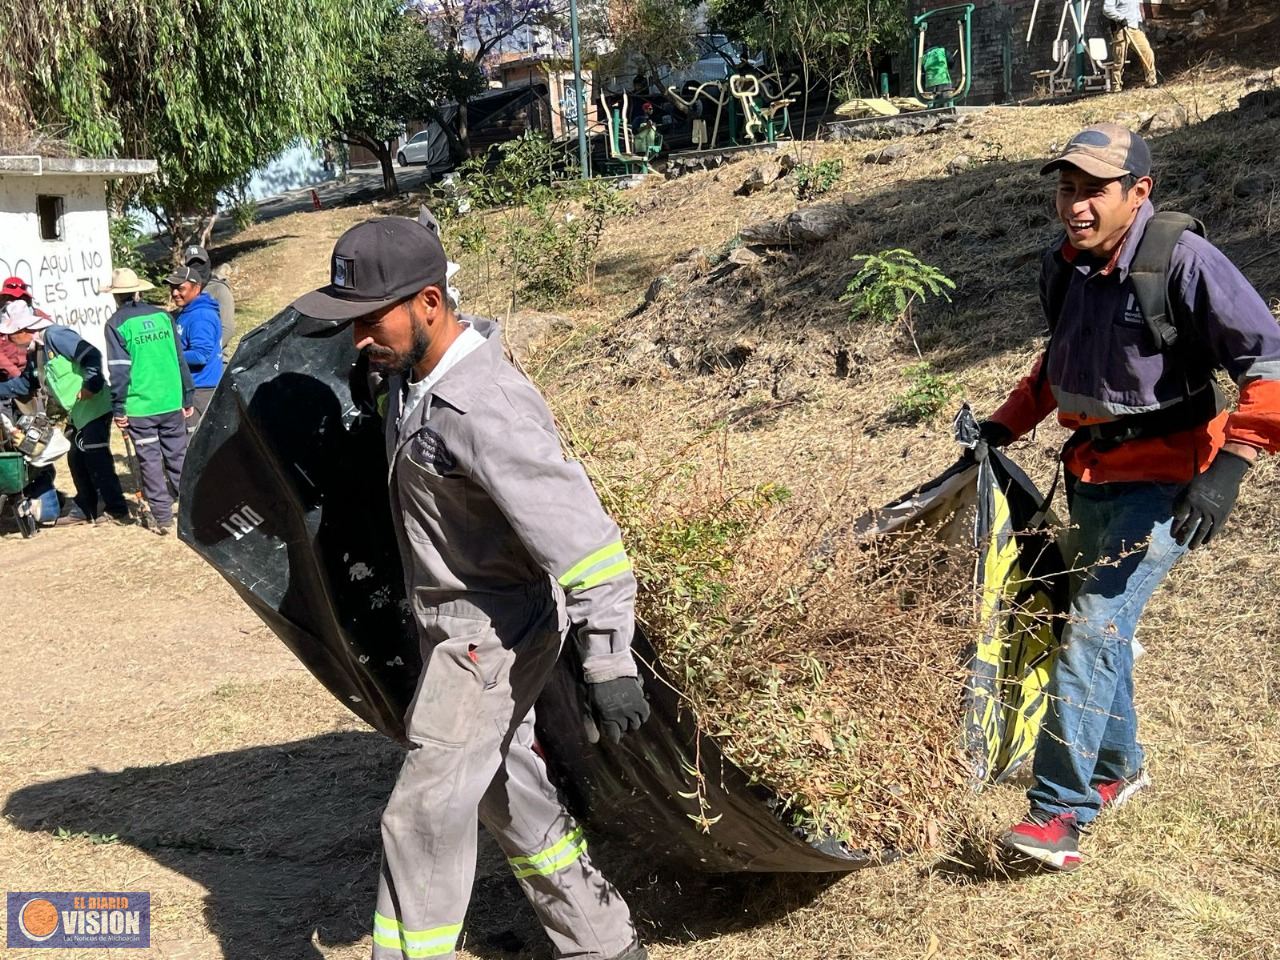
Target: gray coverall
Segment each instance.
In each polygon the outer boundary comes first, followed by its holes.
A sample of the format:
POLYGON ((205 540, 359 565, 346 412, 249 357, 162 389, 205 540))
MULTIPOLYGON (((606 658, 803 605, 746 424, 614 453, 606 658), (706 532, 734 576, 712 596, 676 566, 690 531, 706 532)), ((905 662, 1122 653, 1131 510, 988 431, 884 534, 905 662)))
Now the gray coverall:
POLYGON ((605 514, 581 464, 565 461, 550 413, 537 390, 504 358, 498 328, 492 321, 465 318, 487 340, 446 371, 427 396, 399 421, 406 388, 402 378, 390 378, 386 413, 390 490, 409 598, 418 625, 424 669, 405 719, 411 745, 382 818, 383 862, 374 921, 374 960, 453 956, 472 888, 476 859, 477 815, 498 842, 560 957, 609 958, 626 951, 636 938, 628 906, 590 862, 582 832, 561 805, 533 744, 533 706, 559 656, 566 631, 572 628, 588 682, 637 675, 631 647, 636 583, 615 523, 605 514))

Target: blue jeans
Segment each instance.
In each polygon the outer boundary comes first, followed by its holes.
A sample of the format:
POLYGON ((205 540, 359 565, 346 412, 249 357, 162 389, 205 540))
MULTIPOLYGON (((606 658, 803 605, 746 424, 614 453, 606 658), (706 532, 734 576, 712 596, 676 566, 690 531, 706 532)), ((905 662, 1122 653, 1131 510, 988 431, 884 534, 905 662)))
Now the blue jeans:
POLYGON ((1050 702, 1037 741, 1033 765, 1034 784, 1027 794, 1033 808, 1052 814, 1072 813, 1081 825, 1095 818, 1102 802, 1095 785, 1135 775, 1143 766, 1143 751, 1137 739, 1137 721, 1133 700, 1133 637, 1139 617, 1157 586, 1186 550, 1171 537, 1173 503, 1182 486, 1174 484, 1143 483, 1075 484, 1071 494, 1071 528, 1062 539, 1063 555, 1071 574, 1069 617, 1063 631, 1061 648, 1046 689, 1050 702))

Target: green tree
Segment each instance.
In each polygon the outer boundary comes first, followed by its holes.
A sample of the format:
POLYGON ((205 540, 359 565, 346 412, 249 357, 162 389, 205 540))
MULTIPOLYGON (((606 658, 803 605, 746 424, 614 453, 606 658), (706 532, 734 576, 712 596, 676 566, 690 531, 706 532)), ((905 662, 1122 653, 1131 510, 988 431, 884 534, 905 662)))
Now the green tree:
POLYGON ((806 105, 810 91, 821 83, 830 91, 840 87, 874 90, 874 59, 877 52, 898 46, 908 27, 907 4, 900 0, 709 0, 715 24, 754 47, 770 50, 774 62, 798 63, 803 73, 806 105))
POLYGON ((393 0, 204 0, 198 5, 179 0, 46 0, 27 4, 6 23, 6 42, 0 50, 0 93, 10 131, 22 127, 61 136, 74 149, 92 156, 119 154, 156 158, 159 174, 129 187, 135 193, 119 199, 141 201, 167 230, 175 249, 194 237, 207 238, 220 194, 244 184, 252 172, 298 138, 318 138, 330 132, 332 116, 344 114, 351 64, 372 47, 393 0))
POLYGON ((668 70, 694 59, 696 26, 694 11, 696 4, 683 0, 611 0, 590 8, 585 27, 592 38, 612 48, 612 52, 601 57, 601 65, 606 75, 620 73, 625 62, 638 58, 643 61, 646 77, 659 82, 668 70))
POLYGON ((392 159, 394 142, 411 121, 432 120, 438 123, 450 139, 451 152, 458 158, 466 151, 454 128, 440 113, 440 104, 464 102, 484 89, 486 83, 476 63, 455 49, 440 46, 426 23, 412 15, 396 15, 388 21, 378 46, 356 64, 348 95, 349 108, 335 120, 342 139, 349 144, 363 146, 378 156, 387 195, 399 193, 392 159))
MULTIPOLYGON (((408 9, 420 17, 445 52, 458 61, 469 63, 479 72, 495 56, 508 49, 524 49, 527 41, 537 38, 548 38, 558 47, 564 47, 556 27, 562 21, 558 13, 567 7, 565 0, 407 0, 408 9)), ((470 156, 469 100, 480 90, 469 91, 464 84, 453 90, 456 107, 454 126, 461 159, 470 156)))

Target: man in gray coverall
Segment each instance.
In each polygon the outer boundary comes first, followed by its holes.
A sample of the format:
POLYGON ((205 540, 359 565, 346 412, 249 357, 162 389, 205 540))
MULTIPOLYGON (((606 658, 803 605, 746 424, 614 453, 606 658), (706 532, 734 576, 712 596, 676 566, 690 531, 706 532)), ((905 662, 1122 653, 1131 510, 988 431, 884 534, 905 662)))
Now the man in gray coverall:
POLYGON ((435 233, 415 221, 389 216, 348 229, 333 249, 330 284, 293 304, 303 315, 338 326, 352 321, 355 345, 367 354, 372 370, 388 375, 385 413, 390 493, 410 602, 417 622, 424 668, 405 720, 411 746, 382 819, 383 861, 373 929, 373 960, 453 956, 472 887, 476 858, 476 815, 496 838, 560 957, 596 960, 644 960, 627 904, 590 862, 583 833, 561 806, 533 742, 533 705, 558 659, 566 632, 572 630, 584 672, 592 724, 616 742, 649 714, 631 651, 636 583, 616 524, 605 514, 581 464, 565 461, 552 417, 536 388, 506 361, 496 323, 456 314, 446 295, 447 259, 435 233))

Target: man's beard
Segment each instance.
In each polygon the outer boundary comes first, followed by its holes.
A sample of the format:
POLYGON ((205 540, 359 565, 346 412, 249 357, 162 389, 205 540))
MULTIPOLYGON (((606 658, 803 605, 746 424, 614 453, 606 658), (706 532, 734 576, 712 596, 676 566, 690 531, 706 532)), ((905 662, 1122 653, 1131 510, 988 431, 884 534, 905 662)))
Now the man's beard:
POLYGON ((416 364, 424 358, 430 345, 425 324, 420 322, 410 306, 411 328, 411 343, 408 351, 398 351, 379 345, 371 345, 365 348, 371 370, 387 374, 397 374, 408 378, 416 364))

